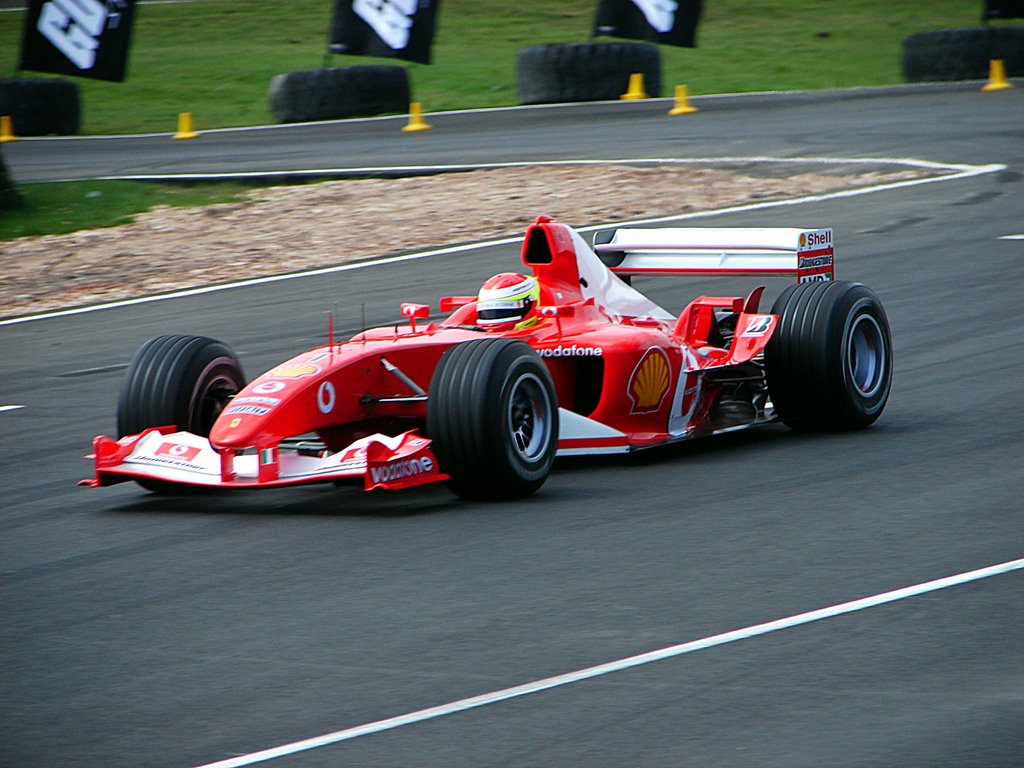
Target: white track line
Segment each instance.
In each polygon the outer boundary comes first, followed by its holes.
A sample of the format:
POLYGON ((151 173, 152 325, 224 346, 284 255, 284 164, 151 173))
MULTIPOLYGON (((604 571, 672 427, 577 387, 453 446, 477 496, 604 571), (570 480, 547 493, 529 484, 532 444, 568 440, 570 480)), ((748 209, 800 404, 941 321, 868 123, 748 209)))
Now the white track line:
MULTIPOLYGON (((869 163, 895 163, 918 167, 949 170, 950 174, 943 176, 910 180, 784 200, 764 202, 648 219, 615 222, 579 228, 579 232, 587 232, 611 226, 637 226, 708 217, 719 215, 792 206, 858 196, 943 181, 952 181, 1005 170, 1006 166, 1001 164, 979 166, 944 164, 910 158, 904 160, 869 158, 762 158, 737 158, 676 159, 663 162, 788 162, 792 163, 807 162, 834 164, 869 163)), ((499 239, 323 268, 178 291, 154 296, 148 296, 9 319, 0 321, 0 327, 107 310, 141 304, 194 296, 226 290, 336 273, 457 253, 480 248, 511 244, 521 241, 521 235, 499 239)), ((608 164, 645 162, 639 160, 599 161, 608 164)))
POLYGON ((996 239, 1002 240, 1024 240, 1024 234, 1017 234, 1015 235, 1011 235, 1001 236, 996 239))
POLYGON ((0 407, 0 412, 10 411, 20 409, 25 406, 19 405, 5 405, 0 407))
POLYGON ((1006 573, 1024 568, 1023 558, 851 601, 753 626, 676 645, 513 687, 476 696, 284 745, 203 765, 197 768, 238 768, 388 730, 425 721, 605 675, 638 666, 854 612, 1006 573))
POLYGON ((181 181, 226 180, 273 177, 310 177, 380 175, 436 174, 477 170, 494 170, 508 168, 558 167, 615 165, 643 165, 648 166, 746 164, 751 163, 774 164, 788 164, 805 163, 831 165, 898 165, 923 169, 956 172, 988 167, 959 164, 940 163, 912 158, 841 158, 819 157, 721 156, 723 157, 673 158, 586 159, 538 161, 512 161, 508 162, 395 166, 363 166, 309 169, 294 171, 267 170, 259 171, 214 173, 135 174, 95 177, 104 181, 181 181))

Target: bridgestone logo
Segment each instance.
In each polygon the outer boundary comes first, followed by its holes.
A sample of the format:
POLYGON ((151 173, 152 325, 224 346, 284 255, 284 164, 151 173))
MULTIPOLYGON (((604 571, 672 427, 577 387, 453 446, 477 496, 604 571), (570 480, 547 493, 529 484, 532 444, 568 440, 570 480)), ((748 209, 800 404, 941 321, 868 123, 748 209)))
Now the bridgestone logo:
POLYGON ((430 457, 425 456, 419 459, 392 462, 382 466, 370 468, 371 478, 374 484, 393 481, 433 471, 434 465, 430 457))
POLYGON ((805 269, 832 265, 832 258, 829 254, 824 256, 812 257, 803 257, 800 259, 798 267, 801 269, 805 269))
POLYGON ((602 356, 603 352, 602 348, 598 347, 580 347, 574 345, 570 347, 541 348, 537 350, 538 354, 543 358, 560 357, 579 357, 602 356))

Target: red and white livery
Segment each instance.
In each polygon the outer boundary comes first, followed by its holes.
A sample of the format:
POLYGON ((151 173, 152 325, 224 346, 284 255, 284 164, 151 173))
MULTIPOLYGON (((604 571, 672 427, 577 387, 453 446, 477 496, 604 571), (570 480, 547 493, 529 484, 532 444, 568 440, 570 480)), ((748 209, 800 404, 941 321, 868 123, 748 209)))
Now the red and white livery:
POLYGON ((237 359, 226 345, 205 337, 161 336, 142 346, 129 368, 118 406, 119 438, 97 437, 94 442, 94 476, 83 483, 97 487, 132 479, 157 492, 179 487, 254 488, 349 480, 370 488, 396 489, 445 480, 458 495, 475 498, 519 498, 540 488, 557 456, 625 452, 781 420, 800 429, 848 429, 868 426, 882 413, 891 386, 892 360, 888 321, 877 297, 863 285, 834 280, 833 231, 821 228, 623 228, 596 232, 593 247, 571 228, 541 216, 526 232, 521 251, 522 272, 536 281, 540 295, 527 297, 530 321, 497 325, 478 321, 476 295, 442 297, 438 318, 424 304, 402 303, 403 324, 369 329, 350 339, 305 351, 246 383, 237 359), (632 276, 645 274, 757 276, 791 275, 797 279, 767 311, 760 307, 763 286, 741 296, 698 296, 677 314, 663 309, 629 284, 632 276))

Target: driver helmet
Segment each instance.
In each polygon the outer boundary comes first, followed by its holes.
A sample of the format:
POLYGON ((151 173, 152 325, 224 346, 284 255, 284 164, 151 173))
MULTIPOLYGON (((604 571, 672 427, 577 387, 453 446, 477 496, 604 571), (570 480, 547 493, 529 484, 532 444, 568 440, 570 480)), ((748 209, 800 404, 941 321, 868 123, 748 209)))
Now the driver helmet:
POLYGON ((500 273, 486 280, 479 291, 477 305, 477 324, 490 330, 506 330, 526 328, 540 321, 539 306, 540 289, 536 278, 518 273, 500 273))

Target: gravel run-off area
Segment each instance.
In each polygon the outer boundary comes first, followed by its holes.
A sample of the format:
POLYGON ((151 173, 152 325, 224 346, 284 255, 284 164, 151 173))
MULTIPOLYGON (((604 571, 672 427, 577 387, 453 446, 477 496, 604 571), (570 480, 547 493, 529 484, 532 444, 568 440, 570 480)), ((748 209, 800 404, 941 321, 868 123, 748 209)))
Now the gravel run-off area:
MULTIPOLYGON (((436 247, 521 234, 540 213, 575 227, 606 224, 797 197, 916 178, 928 172, 880 167, 830 166, 826 172, 805 166, 761 168, 647 167, 602 165, 495 169, 394 179, 351 179, 303 185, 255 188, 242 201, 199 208, 161 207, 137 216, 132 224, 62 235, 30 237, 0 243, 0 316, 12 317, 326 266, 436 247)), ((780 212, 779 226, 804 225, 780 212)))

